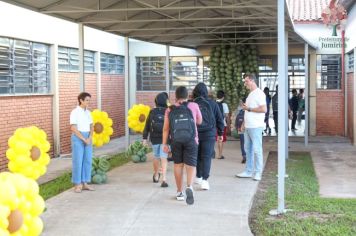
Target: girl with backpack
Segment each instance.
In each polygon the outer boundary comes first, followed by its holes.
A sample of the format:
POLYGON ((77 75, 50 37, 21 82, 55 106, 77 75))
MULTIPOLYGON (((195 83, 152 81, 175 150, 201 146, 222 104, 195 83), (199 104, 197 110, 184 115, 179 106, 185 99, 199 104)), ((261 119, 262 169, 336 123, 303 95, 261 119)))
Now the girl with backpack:
POLYGON ((153 163, 153 182, 158 183, 160 179, 161 175, 159 172, 160 163, 161 164, 162 178, 161 187, 169 187, 166 180, 167 164, 167 153, 163 152, 162 137, 165 111, 166 111, 168 99, 168 95, 165 91, 157 95, 155 99, 155 107, 150 112, 147 119, 143 133, 143 144, 147 146, 147 139, 149 135, 152 146, 154 156, 153 163))

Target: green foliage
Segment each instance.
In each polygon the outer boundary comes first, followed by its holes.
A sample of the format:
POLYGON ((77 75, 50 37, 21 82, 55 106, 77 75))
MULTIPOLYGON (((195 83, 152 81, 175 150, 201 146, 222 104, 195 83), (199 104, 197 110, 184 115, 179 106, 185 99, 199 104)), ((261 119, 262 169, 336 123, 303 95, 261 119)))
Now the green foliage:
POLYGON ((92 175, 91 173, 92 179, 92 183, 97 184, 101 184, 105 182, 106 182, 107 178, 106 172, 110 169, 110 163, 104 158, 93 158, 92 163, 92 175), (106 181, 103 181, 104 180, 106 181))
POLYGON ((258 73, 258 53, 255 45, 222 45, 212 48, 210 55, 210 84, 215 86, 216 90, 224 90, 226 95, 225 101, 229 106, 231 110, 234 110, 237 106, 240 100, 248 94, 248 92, 244 86, 242 79, 243 73, 258 73))
POLYGON ((131 156, 133 162, 136 163, 141 162, 145 162, 147 159, 146 154, 151 150, 146 146, 144 146, 140 141, 136 141, 132 144, 131 144, 126 152, 127 157, 131 156))
POLYGON ((262 201, 257 204, 252 213, 253 217, 251 228, 255 235, 291 235, 295 236, 304 235, 321 235, 325 236, 342 235, 348 236, 356 235, 356 199, 344 199, 322 198, 319 195, 319 188, 318 183, 313 166, 312 160, 309 154, 298 154, 292 153, 287 162, 287 172, 289 176, 286 180, 286 192, 285 196, 286 208, 294 210, 274 219, 268 215, 269 210, 276 208, 277 204, 277 184, 276 171, 270 171, 264 175, 264 178, 269 180, 270 185, 260 198, 262 201))

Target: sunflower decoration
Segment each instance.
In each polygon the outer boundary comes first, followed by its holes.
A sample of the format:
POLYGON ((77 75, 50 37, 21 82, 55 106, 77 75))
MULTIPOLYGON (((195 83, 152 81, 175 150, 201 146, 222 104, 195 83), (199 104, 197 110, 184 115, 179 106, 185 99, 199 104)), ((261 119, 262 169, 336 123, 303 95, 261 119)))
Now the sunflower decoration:
POLYGON ((39 186, 35 181, 20 174, 16 174, 8 172, 1 172, 0 177, 0 236, 13 236, 28 235, 35 236, 40 235, 43 229, 43 223, 39 216, 43 212, 45 205, 43 198, 39 194, 39 186))
POLYGON ((137 132, 143 132, 145 126, 146 120, 150 111, 150 107, 146 105, 140 104, 136 105, 136 103, 128 112, 128 124, 129 128, 130 128, 137 132))
POLYGON ((93 144, 97 147, 99 147, 109 142, 110 141, 110 137, 113 133, 112 125, 113 123, 112 119, 110 119, 107 113, 96 109, 91 112, 91 114, 93 119, 94 129, 93 140, 93 144))
POLYGON ((9 148, 6 152, 6 155, 9 160, 8 167, 11 172, 23 174, 25 176, 35 180, 46 173, 50 158, 47 152, 48 152, 50 148, 50 144, 47 140, 47 135, 43 130, 33 126, 25 128, 18 128, 10 138, 9 137, 8 144, 9 148))

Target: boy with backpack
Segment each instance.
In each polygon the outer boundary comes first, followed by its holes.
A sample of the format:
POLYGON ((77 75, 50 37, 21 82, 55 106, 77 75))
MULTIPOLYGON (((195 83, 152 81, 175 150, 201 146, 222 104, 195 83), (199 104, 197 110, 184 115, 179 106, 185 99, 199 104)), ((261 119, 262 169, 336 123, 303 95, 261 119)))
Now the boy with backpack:
POLYGON ((164 117, 163 136, 162 143, 164 152, 169 153, 169 148, 167 144, 169 136, 170 134, 170 140, 172 156, 174 163, 174 172, 177 189, 176 199, 179 201, 184 201, 183 186, 183 171, 185 166, 187 177, 187 185, 185 191, 186 199, 186 203, 191 206, 194 202, 194 195, 192 186, 196 171, 198 148, 198 139, 197 124, 201 124, 202 120, 202 116, 198 105, 193 102, 187 102, 188 96, 188 90, 183 86, 179 86, 175 91, 176 100, 175 104, 167 109, 164 117))
POLYGON ((148 134, 152 145, 153 152, 154 156, 153 163, 153 168, 154 172, 152 177, 154 183, 158 183, 160 178, 159 167, 161 161, 162 176, 162 180, 161 187, 169 187, 166 180, 167 162, 167 153, 163 152, 162 138, 165 110, 166 112, 168 98, 168 94, 164 92, 157 94, 155 99, 155 103, 156 107, 151 110, 148 116, 143 133, 143 144, 147 146, 147 142, 148 134))
POLYGON ((216 132, 218 136, 218 142, 222 142, 222 137, 224 129, 224 124, 223 117, 221 113, 217 103, 213 100, 208 97, 208 93, 207 86, 201 82, 196 85, 193 91, 193 100, 197 103, 202 114, 203 120, 202 124, 197 126, 198 130, 199 143, 198 152, 198 159, 197 168, 196 183, 200 185, 201 189, 205 190, 209 190, 210 186, 208 180, 210 173, 211 165, 211 161, 214 154, 214 148, 216 140, 216 132))
MULTIPOLYGON (((243 158, 241 162, 242 164, 246 163, 246 153, 244 147, 244 129, 243 125, 244 123, 244 119, 245 111, 241 108, 242 109, 238 109, 238 112, 236 116, 235 123, 235 127, 239 134, 240 142, 241 153, 243 158)), ((246 98, 243 98, 240 106, 246 102, 246 98)))

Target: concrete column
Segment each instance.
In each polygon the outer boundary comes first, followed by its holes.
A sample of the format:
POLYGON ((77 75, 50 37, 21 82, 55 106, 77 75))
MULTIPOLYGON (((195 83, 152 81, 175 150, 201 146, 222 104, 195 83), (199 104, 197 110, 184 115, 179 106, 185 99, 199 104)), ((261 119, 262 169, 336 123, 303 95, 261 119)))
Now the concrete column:
POLYGON ((356 52, 356 46, 354 49, 354 65, 353 82, 353 145, 356 146, 356 62, 355 58, 356 52))
POLYGON ((165 67, 165 71, 166 87, 166 91, 169 97, 170 93, 170 71, 169 67, 170 68, 169 64, 170 52, 170 46, 168 45, 166 45, 166 54, 165 67))
POLYGON ((316 87, 317 81, 316 83, 317 69, 316 71, 317 60, 316 51, 312 51, 310 55, 309 82, 309 129, 310 135, 315 136, 316 134, 316 87))
POLYGON ((305 137, 304 142, 305 140, 305 146, 308 146, 309 138, 309 53, 308 51, 309 47, 307 43, 305 43, 305 66, 305 88, 304 92, 305 98, 305 132, 304 130, 305 137))
POLYGON ((96 52, 95 55, 95 70, 97 73, 97 107, 100 110, 102 110, 102 98, 101 81, 101 52, 96 52))
POLYGON ((85 87, 84 68, 84 27, 82 23, 79 23, 78 25, 79 43, 78 53, 79 57, 79 74, 80 86, 80 90, 81 92, 85 91, 85 87))
POLYGON ((127 149, 130 143, 130 135, 129 130, 127 117, 129 108, 130 108, 130 98, 129 100, 130 94, 130 80, 129 76, 130 72, 129 68, 129 38, 125 36, 124 40, 125 60, 125 105, 125 145, 127 149))
POLYGON ((278 66, 278 82, 279 86, 278 107, 278 113, 279 118, 278 127, 279 132, 278 133, 278 203, 277 214, 283 214, 285 211, 285 162, 286 158, 285 155, 288 148, 288 130, 286 121, 287 121, 287 112, 286 108, 288 104, 288 100, 286 92, 288 88, 288 80, 286 77, 288 71, 286 71, 288 64, 288 60, 286 60, 286 42, 288 42, 286 38, 287 34, 285 30, 285 0, 278 0, 278 66), (287 132, 283 132, 286 128, 287 132))
POLYGON ((58 46, 59 45, 55 44, 51 46, 50 51, 51 81, 51 92, 53 95, 52 106, 53 122, 52 120, 53 130, 53 136, 54 144, 53 149, 54 153, 54 157, 59 157, 60 155, 60 140, 59 107, 59 85, 58 64, 58 46))

